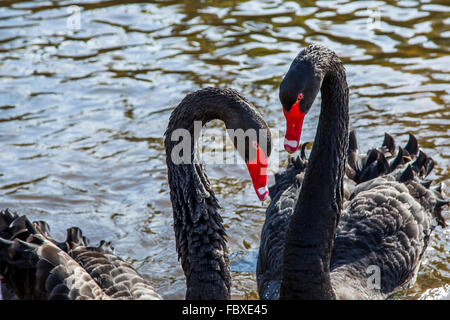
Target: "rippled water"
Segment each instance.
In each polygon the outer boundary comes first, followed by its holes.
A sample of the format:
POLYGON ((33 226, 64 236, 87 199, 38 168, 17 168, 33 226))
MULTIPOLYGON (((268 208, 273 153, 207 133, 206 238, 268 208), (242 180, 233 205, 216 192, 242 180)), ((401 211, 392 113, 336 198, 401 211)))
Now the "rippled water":
MULTIPOLYGON (((0 207, 10 207, 33 218, 48 221, 56 237, 62 239, 68 226, 78 225, 94 243, 102 239, 112 240, 117 252, 150 278, 164 298, 183 299, 185 290, 184 276, 176 257, 162 137, 172 108, 188 93, 205 86, 231 87, 240 91, 259 108, 271 128, 284 130, 284 118, 278 98, 278 85, 293 59, 301 48, 311 43, 321 43, 337 51, 346 66, 351 95, 351 126, 356 129, 363 149, 380 144, 386 131, 390 132, 400 145, 406 142, 408 132, 415 134, 421 145, 437 164, 433 176, 438 181, 450 181, 450 106, 449 1, 303 1, 299 4, 293 1, 156 1, 144 4, 132 1, 27 1, 5 0, 0 6, 0 207)), ((207 171, 224 209, 223 215, 229 238, 230 251, 237 262, 233 263, 233 298, 257 298, 254 268, 260 233, 267 203, 261 205, 254 194, 245 166, 208 165, 207 171)), ((396 295, 408 299, 448 297, 450 289, 450 230, 438 228, 434 233, 415 287, 396 295)), ((316 105, 305 120, 302 140, 313 140, 319 109, 316 105)), ((288 154, 280 152, 280 160, 285 160, 288 154)))

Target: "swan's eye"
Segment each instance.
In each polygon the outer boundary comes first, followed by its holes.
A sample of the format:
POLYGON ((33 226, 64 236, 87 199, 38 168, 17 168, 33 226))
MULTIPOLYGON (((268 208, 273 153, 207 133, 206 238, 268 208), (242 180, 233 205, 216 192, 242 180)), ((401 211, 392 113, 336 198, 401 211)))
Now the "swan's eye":
POLYGON ((301 93, 299 93, 296 100, 294 104, 292 104, 291 109, 292 110, 296 108, 299 109, 300 107, 300 102, 303 98, 303 94, 301 93))

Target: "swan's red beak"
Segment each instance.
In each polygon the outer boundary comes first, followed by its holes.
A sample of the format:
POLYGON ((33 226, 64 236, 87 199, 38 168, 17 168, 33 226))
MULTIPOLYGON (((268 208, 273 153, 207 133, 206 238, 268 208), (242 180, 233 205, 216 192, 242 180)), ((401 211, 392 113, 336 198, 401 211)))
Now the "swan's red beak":
POLYGON ((286 120, 286 133, 284 142, 284 146, 285 150, 291 153, 295 152, 300 144, 300 140, 303 122, 305 115, 306 114, 299 110, 299 106, 300 100, 304 97, 300 93, 296 101, 288 113, 283 107, 283 112, 285 116, 286 120))
POLYGON ((256 156, 253 160, 246 163, 250 175, 252 180, 253 185, 258 197, 261 201, 265 200, 269 194, 269 191, 267 185, 267 175, 269 158, 265 154, 261 148, 257 147, 256 150, 256 156))

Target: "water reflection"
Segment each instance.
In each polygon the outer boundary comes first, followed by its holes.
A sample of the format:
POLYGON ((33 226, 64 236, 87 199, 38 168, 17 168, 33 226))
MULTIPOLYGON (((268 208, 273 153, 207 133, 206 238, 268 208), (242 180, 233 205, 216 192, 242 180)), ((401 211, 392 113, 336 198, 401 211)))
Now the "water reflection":
MULTIPOLYGON (((346 65, 351 95, 351 126, 356 129, 363 149, 380 143, 387 130, 403 145, 409 132, 414 133, 421 144, 436 161, 434 177, 438 181, 449 181, 450 99, 448 83, 450 79, 448 8, 446 1, 304 1, 300 2, 275 0, 259 1, 155 1, 145 4, 135 1, 21 1, 9 0, 0 2, 0 206, 14 208, 36 219, 48 219, 55 234, 62 238, 68 225, 79 225, 94 242, 104 238, 113 241, 117 251, 151 279, 165 298, 184 298, 184 278, 175 252, 162 138, 171 110, 188 92, 207 86, 231 87, 240 91, 258 107, 272 128, 283 128, 284 120, 278 99, 278 86, 291 61, 302 47, 314 42, 323 44, 338 52, 346 65), (79 20, 74 16, 73 5, 79 8, 79 20)), ((245 167, 210 165, 206 168, 223 207, 231 252, 257 250, 265 208, 256 202, 245 167)), ((450 287, 449 230, 437 229, 415 287, 400 294, 400 298, 434 297, 447 293, 450 287)), ((233 298, 257 298, 255 276, 253 272, 235 272, 234 277, 233 298)), ((304 142, 314 138, 319 108, 314 107, 304 125, 304 142)), ((281 161, 288 155, 281 153, 281 161)))

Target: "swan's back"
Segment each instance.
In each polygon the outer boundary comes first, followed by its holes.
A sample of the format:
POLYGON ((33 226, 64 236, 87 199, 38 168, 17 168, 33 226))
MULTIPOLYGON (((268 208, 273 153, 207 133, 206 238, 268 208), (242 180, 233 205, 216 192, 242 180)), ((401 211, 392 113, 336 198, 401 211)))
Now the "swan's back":
MULTIPOLYGON (((411 134, 407 145, 397 152, 393 138, 386 134, 381 148, 371 149, 365 154, 359 152, 355 133, 351 131, 344 181, 344 208, 337 229, 331 261, 331 279, 338 298, 348 299, 383 298, 395 291, 414 283, 419 265, 428 243, 430 234, 437 225, 446 226, 441 214, 441 207, 448 202, 442 199, 439 186, 432 188, 430 180, 423 180, 433 169, 434 161, 418 148, 417 141, 411 134), (381 274, 378 290, 368 290, 368 286, 377 287, 377 279, 370 277, 379 269, 381 274)), ((295 160, 290 160, 287 171, 277 174, 275 184, 269 189, 272 201, 266 212, 266 220, 262 230, 257 269, 258 291, 261 299, 278 299, 281 280, 285 237, 296 203, 308 160, 302 151, 302 156, 295 160)))
POLYGON ((417 181, 416 175, 409 165, 406 169, 400 169, 391 174, 376 178, 358 185, 350 200, 346 202, 337 229, 331 261, 331 281, 337 298, 344 299, 362 299, 385 298, 397 291, 408 287, 415 282, 419 266, 428 244, 431 233, 437 225, 445 227, 445 222, 441 214, 441 203, 438 196, 417 181))
POLYGON ((19 216, 7 209, 0 212, 0 274, 4 277, 7 287, 16 294, 18 299, 36 299, 93 300, 126 299, 161 299, 149 283, 144 279, 128 264, 114 254, 110 243, 102 241, 98 247, 88 247, 88 239, 84 236, 79 228, 73 227, 67 230, 67 239, 63 242, 58 242, 51 237, 48 225, 41 221, 32 223, 24 216, 19 216))

